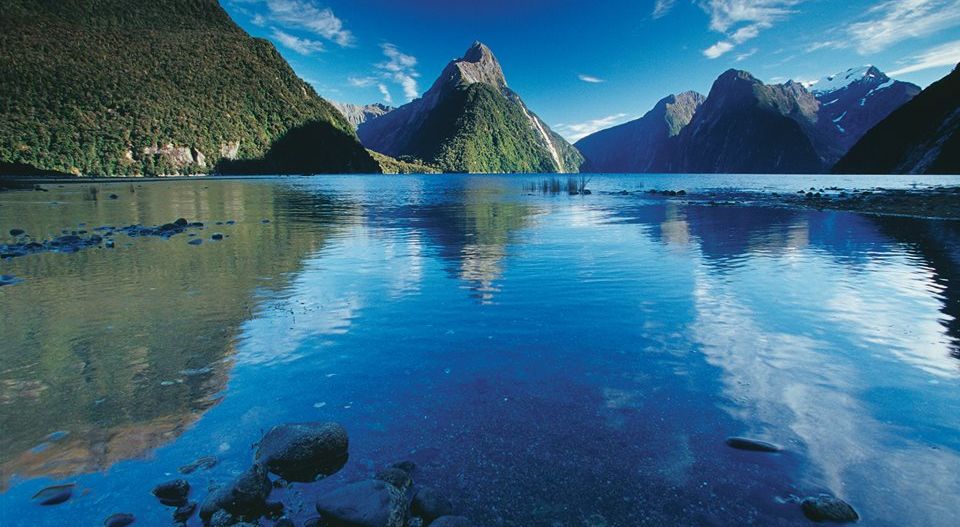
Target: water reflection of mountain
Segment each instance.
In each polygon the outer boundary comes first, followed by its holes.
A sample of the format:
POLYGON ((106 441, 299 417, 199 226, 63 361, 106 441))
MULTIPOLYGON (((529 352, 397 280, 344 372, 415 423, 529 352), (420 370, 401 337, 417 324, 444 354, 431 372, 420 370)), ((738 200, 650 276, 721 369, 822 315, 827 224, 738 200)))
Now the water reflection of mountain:
POLYGON ((419 203, 389 210, 373 211, 369 216, 380 221, 389 221, 404 228, 421 230, 436 249, 439 257, 448 264, 451 273, 467 284, 481 302, 491 302, 497 290, 496 282, 503 274, 503 261, 507 255, 507 248, 513 235, 528 224, 538 210, 529 204, 513 200, 513 193, 504 195, 507 191, 481 181, 479 188, 471 188, 471 179, 463 180, 463 185, 449 190, 457 198, 453 201, 419 203))
POLYGON ((223 232, 227 240, 190 247, 184 235, 167 240, 117 238, 117 250, 93 250, 72 254, 41 254, 4 263, 4 271, 27 279, 20 285, 0 291, 0 320, 5 331, 0 346, 3 368, 0 375, 0 459, 3 489, 13 476, 30 477, 45 475, 57 477, 103 469, 118 461, 142 455, 178 436, 214 404, 227 381, 239 325, 250 315, 262 290, 280 290, 306 257, 318 250, 336 225, 336 212, 345 208, 321 196, 273 184, 221 182, 133 186, 116 204, 77 200, 78 189, 69 186, 56 197, 62 205, 46 208, 27 202, 33 197, 6 195, 0 224, 22 226, 30 232, 44 233, 80 223, 97 224, 160 223, 179 217, 202 221, 237 220, 236 225, 210 226, 202 235, 223 232), (260 221, 293 210, 301 221, 260 221), (43 442, 46 435, 59 431, 70 432, 60 439, 43 442), (315 225, 305 226, 313 217, 319 218, 315 225))
POLYGON ((876 217, 871 219, 885 235, 907 246, 926 262, 926 266, 932 271, 931 280, 939 287, 937 292, 943 301, 942 313, 946 316, 941 320, 952 340, 952 355, 960 360, 960 222, 942 221, 931 221, 914 219, 883 217, 876 217))

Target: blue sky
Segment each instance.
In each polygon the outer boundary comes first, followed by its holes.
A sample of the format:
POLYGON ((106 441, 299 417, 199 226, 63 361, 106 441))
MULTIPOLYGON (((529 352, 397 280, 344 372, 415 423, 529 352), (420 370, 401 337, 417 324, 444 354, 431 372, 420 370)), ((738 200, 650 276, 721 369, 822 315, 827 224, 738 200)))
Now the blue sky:
POLYGON ((229 13, 248 33, 271 40, 300 76, 312 84, 324 98, 360 104, 379 102, 400 105, 425 92, 449 60, 459 57, 475 39, 487 43, 500 60, 510 86, 553 128, 572 140, 590 132, 641 116, 664 96, 689 89, 707 93, 714 79, 729 67, 747 70, 765 82, 810 81, 856 66, 872 63, 892 76, 924 86, 948 74, 960 60, 960 0, 367 0, 220 0, 229 13))

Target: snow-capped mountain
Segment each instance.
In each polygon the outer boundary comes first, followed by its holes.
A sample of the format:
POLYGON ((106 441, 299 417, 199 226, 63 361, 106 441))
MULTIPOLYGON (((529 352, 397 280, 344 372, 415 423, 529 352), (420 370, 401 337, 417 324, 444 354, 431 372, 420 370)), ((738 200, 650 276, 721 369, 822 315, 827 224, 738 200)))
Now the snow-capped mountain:
POLYGON ((921 91, 918 86, 890 78, 876 67, 867 65, 828 76, 813 84, 811 91, 820 103, 818 114, 817 131, 820 136, 814 140, 826 163, 832 164, 845 154, 865 133, 921 91))

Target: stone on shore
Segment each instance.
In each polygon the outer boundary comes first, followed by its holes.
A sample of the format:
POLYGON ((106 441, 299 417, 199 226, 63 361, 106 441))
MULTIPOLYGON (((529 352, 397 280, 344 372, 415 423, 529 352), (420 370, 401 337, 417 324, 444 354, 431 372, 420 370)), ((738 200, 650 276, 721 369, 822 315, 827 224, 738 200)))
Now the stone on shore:
POLYGON ((298 482, 310 482, 335 473, 343 467, 348 457, 348 436, 346 431, 341 425, 334 423, 311 422, 279 425, 272 428, 259 443, 256 453, 256 461, 263 464, 269 471, 289 481, 298 482))
POLYGON ((859 515, 849 504, 838 498, 828 495, 822 494, 816 497, 808 497, 802 501, 801 506, 805 516, 809 519, 816 522, 831 521, 829 522, 844 523, 859 521, 859 515))
POLYGON ((266 501, 272 489, 266 470, 262 465, 256 464, 232 482, 211 492, 202 503, 200 510, 200 517, 207 525, 216 513, 221 510, 240 519, 257 519, 266 512, 266 501))
POLYGON ((437 519, 437 518, 453 514, 453 505, 448 499, 435 489, 428 487, 421 487, 417 491, 414 497, 412 508, 412 515, 421 517, 425 525, 429 525, 437 519))
POLYGON ((338 488, 319 497, 316 508, 327 523, 340 527, 404 527, 409 511, 409 506, 403 492, 392 485, 380 480, 365 480, 338 488))
POLYGON ((189 493, 190 486, 188 482, 182 479, 177 479, 171 481, 165 482, 158 485, 152 491, 153 495, 159 499, 162 504, 166 505, 179 507, 186 504, 187 497, 189 493))

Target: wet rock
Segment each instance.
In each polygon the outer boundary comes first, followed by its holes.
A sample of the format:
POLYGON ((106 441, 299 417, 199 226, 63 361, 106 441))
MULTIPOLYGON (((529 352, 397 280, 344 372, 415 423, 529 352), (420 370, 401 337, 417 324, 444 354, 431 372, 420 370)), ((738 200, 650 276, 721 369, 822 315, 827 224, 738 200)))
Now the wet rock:
POLYGON ((459 516, 443 516, 430 523, 431 527, 473 527, 473 525, 467 517, 459 516))
MULTIPOLYGON (((179 467, 179 472, 186 474, 190 474, 199 469, 205 470, 217 466, 218 460, 215 456, 206 456, 200 458, 189 464, 179 467)), ((179 373, 190 376, 190 374, 185 371, 179 373)))
POLYGON ((262 219, 261 222, 262 224, 266 224, 270 223, 270 220, 268 219, 262 219))
POLYGON ((404 527, 409 511, 409 507, 401 491, 392 485, 380 480, 365 480, 338 488, 319 497, 316 507, 318 511, 325 520, 335 525, 349 527, 404 527))
POLYGON ((124 527, 133 523, 134 523, 135 519, 134 515, 129 513, 117 513, 108 517, 104 522, 104 527, 124 527))
POLYGON ((731 437, 726 440, 726 444, 731 447, 737 449, 742 450, 762 452, 778 452, 782 449, 778 446, 764 441, 741 437, 731 437))
POLYGON ((265 506, 265 515, 271 519, 275 520, 283 516, 285 508, 283 503, 279 501, 273 502, 267 502, 265 506))
POLYGON ((274 527, 295 527, 295 525, 291 519, 287 518, 280 518, 274 525, 274 527))
POLYGON ((20 281, 15 276, 6 274, 2 274, 0 277, 0 286, 4 286, 11 285, 18 283, 20 281))
POLYGON ((16 237, 25 234, 25 231, 21 229, 15 228, 9 231, 10 236, 16 237))
POLYGON ((418 489, 414 497, 412 505, 412 515, 421 517, 425 525, 429 525, 435 520, 440 517, 454 514, 453 507, 451 502, 438 491, 429 487, 423 487, 418 489))
POLYGON ((266 512, 266 500, 272 489, 266 470, 262 465, 256 464, 232 482, 211 492, 203 502, 200 508, 200 518, 207 524, 218 510, 223 510, 234 516, 246 519, 257 519, 266 512))
POLYGON ((112 200, 115 200, 119 198, 120 197, 116 194, 111 193, 108 197, 112 200))
POLYGON ((203 243, 203 240, 198 238, 194 239, 193 239, 188 242, 189 245, 199 245, 203 243))
POLYGON ((185 522, 191 517, 192 517, 197 508, 197 502, 191 502, 187 504, 179 507, 174 511, 173 518, 175 522, 185 522))
POLYGON ((322 518, 317 517, 313 517, 308 519, 304 523, 304 527, 325 527, 325 525, 322 518))
POLYGON ((223 240, 224 237, 222 233, 214 233, 211 237, 212 240, 218 241, 223 240))
POLYGON ((389 483, 398 489, 405 491, 411 488, 413 484, 413 480, 408 472, 395 467, 389 467, 382 470, 376 474, 375 478, 382 481, 389 483))
POLYGON ((179 227, 185 227, 190 223, 184 218, 178 218, 172 223, 175 225, 179 227))
POLYGON ((68 500, 72 497, 73 490, 75 486, 74 484, 66 484, 64 485, 57 485, 44 488, 37 492, 32 498, 40 505, 47 506, 60 504, 68 500))
POLYGON ((841 523, 847 523, 859 520, 859 515, 849 504, 842 500, 826 494, 822 494, 816 497, 808 497, 801 502, 801 507, 805 516, 812 521, 819 522, 827 521, 841 523))
POLYGON ((332 423, 311 422, 279 425, 272 428, 259 443, 256 453, 256 460, 266 466, 269 471, 287 480, 297 482, 311 482, 339 471, 347 461, 348 453, 348 438, 346 430, 340 424, 332 423))
POLYGON ((235 524, 237 521, 231 514, 224 510, 218 510, 212 515, 208 524, 211 527, 229 527, 235 524))
POLYGON ((412 461, 405 460, 392 464, 390 468, 396 468, 401 470, 412 476, 414 471, 416 470, 416 464, 412 461))
POLYGON ((153 495, 159 499, 162 504, 169 506, 174 506, 179 507, 185 505, 189 492, 190 486, 188 482, 182 479, 177 479, 171 481, 165 482, 158 485, 152 490, 153 495))
POLYGON ((114 240, 110 239, 108 239, 104 242, 104 246, 107 248, 113 248, 115 247, 115 243, 114 240))

